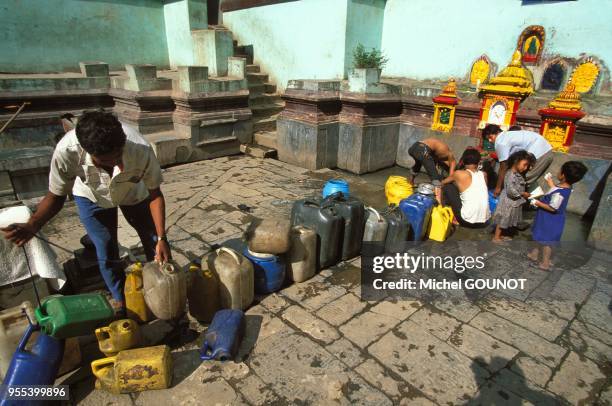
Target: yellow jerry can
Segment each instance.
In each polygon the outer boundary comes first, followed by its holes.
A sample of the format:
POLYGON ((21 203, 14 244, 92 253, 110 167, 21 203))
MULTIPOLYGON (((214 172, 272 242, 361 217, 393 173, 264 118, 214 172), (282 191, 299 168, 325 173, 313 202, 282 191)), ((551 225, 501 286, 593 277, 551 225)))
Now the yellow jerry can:
POLYGON ((202 267, 192 263, 189 267, 190 282, 187 290, 188 306, 190 315, 201 322, 210 323, 216 313, 219 309, 219 284, 217 276, 213 273, 208 262, 213 259, 213 255, 207 255, 203 258, 202 267))
POLYGON ((447 206, 442 206, 438 205, 432 209, 429 234, 429 239, 441 242, 445 241, 448 237, 452 228, 452 222, 454 215, 451 208, 447 206))
POLYGON ((121 351, 136 347, 138 347, 141 343, 141 336, 139 327, 136 321, 129 319, 123 319, 112 322, 109 326, 96 329, 95 334, 98 341, 100 351, 104 353, 107 356, 111 356, 116 354, 121 351))
POLYGON ((385 195, 387 199, 387 203, 390 205, 399 205, 399 202, 405 198, 413 194, 413 187, 406 177, 398 176, 390 176, 387 180, 385 184, 385 195))
POLYGON ((154 319, 152 312, 146 304, 144 297, 143 282, 142 272, 143 268, 141 262, 137 262, 126 269, 126 278, 124 290, 126 310, 129 318, 141 323, 145 323, 154 319))
POLYGON ((172 359, 169 346, 164 345, 148 347, 120 351, 118 355, 97 360, 91 363, 92 371, 96 379, 95 388, 105 390, 116 394, 137 392, 149 390, 166 389, 171 385, 172 377, 172 359))

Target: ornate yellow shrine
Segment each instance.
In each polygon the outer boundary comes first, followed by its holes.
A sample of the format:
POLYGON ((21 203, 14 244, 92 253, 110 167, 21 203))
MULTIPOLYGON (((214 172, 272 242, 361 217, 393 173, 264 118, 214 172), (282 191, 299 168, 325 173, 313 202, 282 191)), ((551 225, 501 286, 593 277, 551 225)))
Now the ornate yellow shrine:
POLYGON ((498 124, 502 129, 507 130, 516 120, 516 114, 521 102, 534 92, 531 76, 527 70, 522 66, 521 59, 521 53, 517 49, 514 53, 510 64, 488 83, 480 88, 479 97, 482 98, 479 127, 480 129, 484 128, 487 124, 498 124))
POLYGON ((549 107, 538 111, 542 118, 542 123, 540 128, 540 132, 549 142, 555 151, 567 152, 572 143, 576 127, 576 122, 586 115, 581 109, 580 96, 576 90, 576 86, 570 82, 565 89, 558 94, 554 100, 549 103, 549 107))
POLYGON ((446 132, 450 132, 454 124, 456 106, 460 100, 456 94, 456 83, 455 79, 451 78, 447 85, 439 95, 433 98, 434 110, 431 129, 434 130, 446 132))

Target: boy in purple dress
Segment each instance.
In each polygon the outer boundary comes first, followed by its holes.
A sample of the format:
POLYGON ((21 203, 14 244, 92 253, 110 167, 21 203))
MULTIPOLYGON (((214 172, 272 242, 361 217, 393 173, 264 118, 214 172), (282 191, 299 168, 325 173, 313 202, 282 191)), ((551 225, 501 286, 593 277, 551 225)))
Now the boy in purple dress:
MULTIPOLYGON (((533 240, 539 243, 542 247, 542 260, 538 266, 540 269, 548 271, 552 265, 550 260, 552 252, 552 246, 558 244, 561 238, 566 218, 566 210, 571 192, 571 186, 582 179, 587 172, 587 168, 583 163, 576 161, 568 161, 563 164, 558 175, 559 184, 555 185, 551 175, 545 177, 551 189, 539 200, 531 199, 532 206, 538 208, 532 230, 532 234, 533 240)), ((539 258, 540 247, 536 247, 527 255, 532 261, 537 262, 539 258)))

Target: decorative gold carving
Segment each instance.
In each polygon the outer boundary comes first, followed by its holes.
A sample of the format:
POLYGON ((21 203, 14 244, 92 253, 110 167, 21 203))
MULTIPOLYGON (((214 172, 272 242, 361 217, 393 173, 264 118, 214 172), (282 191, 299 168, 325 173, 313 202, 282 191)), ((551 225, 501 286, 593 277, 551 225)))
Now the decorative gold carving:
POLYGON ((568 132, 568 126, 564 124, 557 124, 549 123, 544 133, 544 136, 551 145, 555 151, 563 152, 567 152, 568 148, 564 145, 566 141, 566 139, 568 132))
POLYGON ((595 64, 591 58, 590 58, 575 68, 569 81, 571 83, 575 85, 576 92, 583 93, 590 91, 596 82, 600 70, 598 66, 595 64))
POLYGON ((485 83, 489 76, 490 70, 490 65, 486 58, 483 54, 478 60, 473 63, 470 75, 470 83, 476 86, 485 83))
POLYGON ((564 110, 577 111, 581 109, 580 94, 576 90, 576 86, 572 83, 568 83, 565 89, 556 96, 554 100, 549 103, 549 107, 553 108, 557 110, 564 110))

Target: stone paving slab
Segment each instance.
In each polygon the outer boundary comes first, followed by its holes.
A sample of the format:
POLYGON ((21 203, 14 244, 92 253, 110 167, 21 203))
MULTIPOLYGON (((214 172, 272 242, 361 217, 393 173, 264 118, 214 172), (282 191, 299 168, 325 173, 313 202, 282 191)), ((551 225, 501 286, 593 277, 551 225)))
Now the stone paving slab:
MULTIPOLYGON (((187 330, 175 331, 166 323, 155 323, 145 329, 155 343, 170 336, 176 368, 172 389, 127 395, 114 395, 93 389, 93 380, 86 364, 81 369, 79 377, 71 386, 76 403, 89 405, 110 404, 280 404, 397 404, 402 405, 493 404, 568 404, 611 404, 612 317, 608 308, 612 294, 610 263, 603 254, 594 255, 572 269, 570 264, 548 273, 535 270, 513 246, 487 246, 487 255, 494 274, 528 279, 526 291, 485 292, 475 295, 464 290, 418 301, 393 298, 368 302, 360 300, 360 257, 322 271, 311 280, 287 286, 272 295, 259 295, 246 313, 246 335, 234 362, 200 362, 197 352, 206 326, 189 319, 187 330)), ((378 202, 383 184, 369 185, 365 178, 330 170, 311 172, 275 160, 236 156, 165 168, 163 189, 167 202, 167 228, 175 259, 182 267, 203 255, 214 242, 238 247, 243 232, 253 218, 288 216, 294 199, 319 196, 325 180, 336 177, 347 177, 357 196, 378 202), (249 206, 241 211, 238 205, 249 206)), ((84 232, 73 204, 69 202, 61 213, 43 230, 53 242, 74 250, 84 232)), ((433 254, 459 253, 479 245, 475 242, 423 245, 433 254)), ((137 235, 120 214, 118 236, 123 247, 134 248, 140 246, 137 235)), ((59 261, 66 261, 71 254, 57 250, 59 261)))

